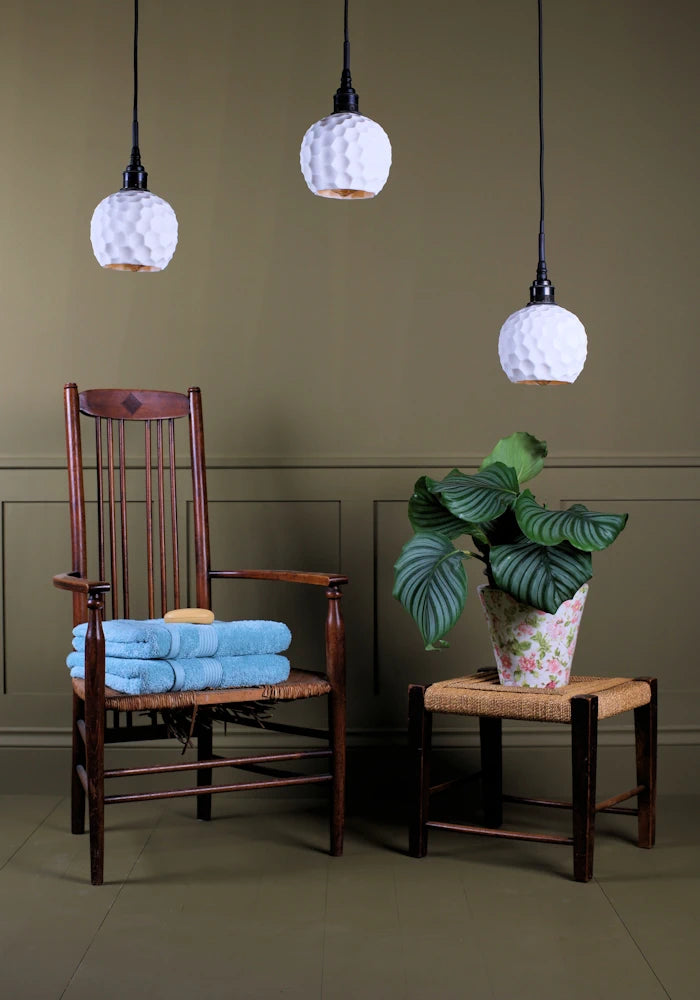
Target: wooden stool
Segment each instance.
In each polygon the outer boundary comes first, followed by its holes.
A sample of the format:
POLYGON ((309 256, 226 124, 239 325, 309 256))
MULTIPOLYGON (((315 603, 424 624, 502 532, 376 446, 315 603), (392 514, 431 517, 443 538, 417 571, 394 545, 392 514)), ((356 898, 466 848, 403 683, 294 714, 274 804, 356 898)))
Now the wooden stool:
POLYGON ((572 677, 570 684, 557 690, 501 687, 495 668, 477 674, 424 686, 409 685, 409 735, 411 762, 414 773, 409 849, 412 857, 424 857, 427 852, 427 832, 430 827, 511 839, 573 845, 575 880, 585 882, 592 878, 595 818, 597 811, 638 816, 638 846, 651 849, 655 840, 657 729, 657 679, 637 678, 572 677), (479 717, 484 827, 429 820, 429 797, 457 783, 452 781, 430 787, 430 763, 432 716, 435 712, 479 717), (571 724, 572 736, 572 803, 503 795, 501 719, 571 724), (637 786, 597 804, 595 800, 598 719, 611 717, 634 709, 637 786), (501 830, 503 801, 573 809, 572 837, 501 830), (637 808, 620 808, 620 803, 637 795, 637 808))

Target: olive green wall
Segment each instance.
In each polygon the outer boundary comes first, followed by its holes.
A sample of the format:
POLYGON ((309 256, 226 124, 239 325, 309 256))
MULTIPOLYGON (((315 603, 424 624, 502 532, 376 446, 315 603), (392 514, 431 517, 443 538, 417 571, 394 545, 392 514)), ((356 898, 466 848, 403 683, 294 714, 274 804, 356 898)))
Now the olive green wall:
MULTIPOLYGON (((61 384, 203 388, 218 562, 341 568, 353 578, 347 596, 352 744, 402 739, 406 683, 445 677, 490 659, 474 594, 448 653, 425 655, 409 620, 391 598, 391 566, 407 533, 404 504, 418 473, 473 466, 499 437, 522 428, 548 440, 552 461, 536 487, 539 499, 630 511, 630 524, 614 549, 594 559, 595 578, 577 654, 577 671, 660 675, 662 763, 670 786, 698 763, 700 688, 694 654, 698 528, 697 309, 698 8, 691 0, 550 1, 545 10, 548 258, 559 301, 582 317, 589 335, 589 361, 573 388, 512 387, 500 370, 496 347, 502 320, 525 302, 535 268, 537 215, 536 12, 535 0, 352 1, 353 75, 363 110, 388 129, 395 160, 386 189, 373 201, 345 204, 311 197, 298 170, 298 146, 308 124, 329 112, 341 65, 341 0, 143 0, 141 16, 141 138, 152 189, 173 204, 180 222, 180 244, 168 269, 153 276, 101 271, 93 257, 87 232, 94 205, 118 186, 130 149, 131 4, 126 0, 3 0, 0 40, 0 112, 4 181, 0 188, 0 252, 5 371, 0 418, 5 693, 0 698, 0 746, 50 752, 66 745, 68 700, 62 659, 69 625, 69 601, 48 586, 49 575, 68 566, 61 384)), ((563 745, 566 736, 517 726, 508 739, 523 749, 563 745)), ((298 625, 323 612, 307 594, 287 612, 298 625)), ((441 738, 445 746, 474 744, 453 718, 441 738)), ((606 729, 610 748, 625 740, 629 719, 606 729)), ((222 593, 218 607, 236 615, 243 605, 222 593)), ((250 611, 269 612, 256 593, 250 611)))

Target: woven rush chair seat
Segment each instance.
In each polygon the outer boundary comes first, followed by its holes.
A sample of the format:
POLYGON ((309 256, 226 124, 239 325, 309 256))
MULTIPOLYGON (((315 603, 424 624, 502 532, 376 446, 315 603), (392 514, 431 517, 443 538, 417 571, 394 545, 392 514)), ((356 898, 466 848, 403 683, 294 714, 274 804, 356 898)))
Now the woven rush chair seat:
MULTIPOLYGON (((331 686, 325 675, 292 669, 287 680, 278 684, 239 688, 193 690, 141 695, 125 695, 105 685, 105 709, 119 711, 147 711, 182 708, 205 705, 246 702, 296 700, 326 695, 331 692, 331 686)), ((78 678, 72 678, 73 689, 79 698, 85 699, 85 680, 78 678)))
POLYGON ((494 668, 428 685, 409 685, 409 737, 410 765, 413 773, 408 854, 419 859, 427 855, 429 828, 516 840, 573 846, 574 880, 585 882, 593 878, 593 857, 596 814, 608 812, 636 816, 639 848, 651 848, 655 842, 657 743, 657 684, 654 678, 608 678, 593 676, 574 676, 567 686, 551 689, 501 686, 494 668), (504 794, 502 784, 502 719, 571 725, 571 802, 504 794), (433 818, 432 807, 436 795, 465 781, 465 776, 431 785, 432 718, 435 713, 478 717, 479 723, 481 770, 474 776, 481 779, 483 822, 479 825, 444 821, 433 818), (636 786, 600 802, 596 802, 597 721, 629 711, 634 712, 636 786), (504 802, 572 810, 572 836, 502 829, 504 802), (637 808, 624 807, 620 804, 636 797, 637 808))
POLYGON ((432 684, 425 693, 425 709, 431 712, 538 722, 571 723, 571 698, 594 694, 598 700, 598 719, 605 719, 649 703, 652 691, 648 682, 622 678, 572 677, 569 684, 559 688, 550 689, 501 686, 496 669, 432 684))

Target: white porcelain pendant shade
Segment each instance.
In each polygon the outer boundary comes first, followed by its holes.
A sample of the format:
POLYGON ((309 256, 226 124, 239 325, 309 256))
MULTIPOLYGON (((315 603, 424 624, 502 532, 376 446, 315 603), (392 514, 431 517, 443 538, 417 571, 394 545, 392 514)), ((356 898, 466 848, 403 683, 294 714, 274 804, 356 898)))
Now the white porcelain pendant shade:
POLYGON ((336 112, 311 125, 304 136, 300 153, 301 170, 309 188, 313 193, 323 197, 341 199, 361 199, 372 198, 380 192, 387 181, 391 165, 391 145, 385 130, 374 121, 358 113, 336 112))
POLYGON ((499 339, 499 356, 502 368, 512 383, 553 384, 573 383, 583 369, 587 354, 587 337, 583 324, 573 313, 555 304, 547 303, 533 303, 510 315, 502 326, 499 339))
POLYGON ((154 272, 165 268, 174 254, 178 239, 178 224, 174 209, 164 200, 145 189, 123 189, 102 200, 95 209, 91 222, 91 242, 95 256, 102 267, 116 270, 154 272))

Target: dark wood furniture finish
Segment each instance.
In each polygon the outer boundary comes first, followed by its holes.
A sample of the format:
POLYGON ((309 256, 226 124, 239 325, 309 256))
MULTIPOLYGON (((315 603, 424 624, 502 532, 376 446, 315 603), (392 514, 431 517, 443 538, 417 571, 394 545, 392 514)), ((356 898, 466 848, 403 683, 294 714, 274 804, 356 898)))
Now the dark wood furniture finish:
MULTIPOLYGON (((331 786, 330 847, 332 856, 342 855, 344 826, 346 702, 345 689, 345 646, 340 587, 348 581, 345 575, 271 570, 216 570, 211 568, 207 506, 206 470, 200 389, 192 388, 185 394, 147 390, 97 389, 80 393, 72 382, 64 390, 71 530, 72 572, 54 576, 54 585, 73 594, 73 625, 87 621, 85 680, 73 679, 72 799, 71 832, 83 833, 87 798, 90 838, 91 880, 94 886, 103 882, 104 852, 104 807, 112 803, 196 795, 198 819, 210 820, 212 795, 219 792, 328 782, 331 786), (145 472, 146 608, 148 618, 182 606, 175 445, 175 419, 188 418, 193 495, 196 606, 210 609, 212 579, 263 580, 324 587, 327 599, 325 626, 325 671, 317 673, 293 669, 287 682, 268 687, 184 692, 137 696, 124 695, 105 686, 105 649, 102 625, 108 600, 112 617, 131 617, 137 609, 132 598, 129 526, 136 502, 127 493, 126 423, 142 422, 144 429, 143 449, 145 472), (206 706, 309 698, 323 695, 328 701, 328 731, 265 721, 266 730, 321 739, 322 749, 228 758, 213 755, 211 720, 206 706), (164 738, 169 732, 157 713, 180 707, 192 707, 197 762, 123 769, 104 769, 104 744, 164 738), (88 548, 80 415, 94 420, 97 475, 97 561, 99 579, 88 579, 88 548), (198 782, 193 787, 105 796, 105 781, 109 779, 195 770, 198 782), (315 759, 330 762, 322 774, 275 774, 268 764, 315 759), (214 769, 228 766, 274 776, 242 783, 213 784, 214 769), (133 713, 150 713, 150 725, 134 723, 133 713)), ((240 725, 257 725, 243 715, 240 725)))
MULTIPOLYGON (((409 854, 419 859, 427 855, 429 827, 501 838, 567 845, 573 848, 574 879, 583 883, 592 879, 596 814, 612 813, 636 816, 638 821, 638 847, 651 848, 655 841, 656 809, 657 715, 657 683, 655 678, 635 678, 649 687, 648 702, 634 708, 637 786, 596 804, 596 767, 597 761, 598 695, 582 694, 570 698, 572 802, 502 794, 502 720, 494 715, 479 716, 481 759, 481 770, 475 774, 434 785, 430 784, 431 733, 433 711, 449 712, 449 708, 430 710, 425 703, 429 686, 411 685, 408 691, 408 722, 410 765, 412 780, 409 835, 409 854), (481 778, 483 826, 430 820, 429 808, 432 797, 462 781, 481 778), (503 802, 569 809, 572 813, 572 835, 568 837, 555 834, 501 830, 503 802), (620 803, 637 796, 637 808, 621 807, 620 803)), ((527 707, 523 714, 503 716, 527 718, 527 707)), ((466 709, 459 714, 477 714, 466 709)))

